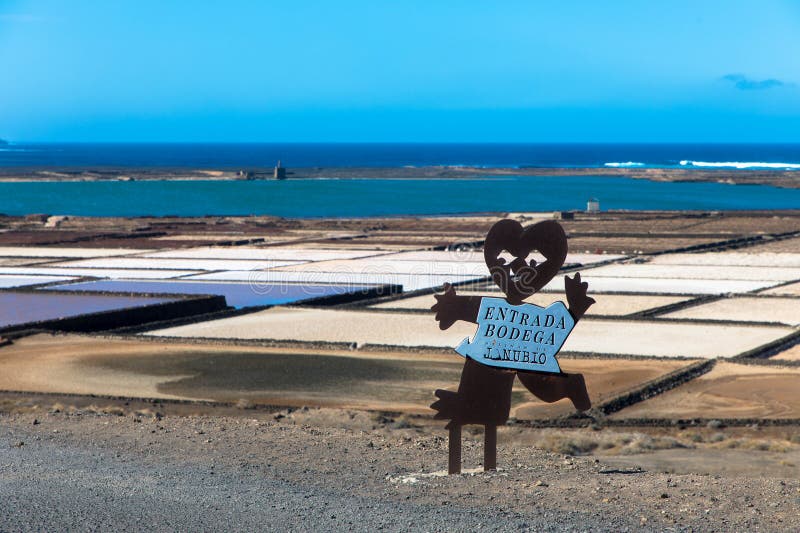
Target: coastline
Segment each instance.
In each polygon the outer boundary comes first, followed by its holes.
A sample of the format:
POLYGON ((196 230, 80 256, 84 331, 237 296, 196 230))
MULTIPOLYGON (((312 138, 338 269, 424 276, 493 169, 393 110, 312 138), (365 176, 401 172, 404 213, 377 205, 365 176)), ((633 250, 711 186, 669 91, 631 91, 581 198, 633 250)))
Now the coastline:
MULTIPOLYGON (((769 185, 777 187, 795 189, 800 188, 800 171, 790 170, 747 170, 725 169, 574 167, 496 167, 490 168, 463 166, 422 166, 418 167, 323 167, 287 168, 287 180, 346 179, 464 180, 508 176, 538 176, 542 177, 577 176, 621 177, 664 182, 713 182, 737 185, 769 185)), ((160 167, 102 167, 80 168, 42 167, 0 167, 0 182, 78 182, 101 181, 223 181, 274 180, 272 167, 250 168, 244 170, 224 169, 195 169, 160 167)))

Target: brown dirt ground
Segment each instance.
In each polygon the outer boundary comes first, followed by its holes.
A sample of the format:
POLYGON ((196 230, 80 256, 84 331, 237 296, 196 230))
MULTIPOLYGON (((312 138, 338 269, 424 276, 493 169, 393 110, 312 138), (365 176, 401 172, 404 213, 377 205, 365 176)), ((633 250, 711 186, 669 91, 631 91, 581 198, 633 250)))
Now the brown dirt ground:
POLYGON ((611 416, 612 419, 649 418, 676 419, 707 418, 800 418, 800 397, 797 392, 800 381, 800 369, 783 367, 748 365, 719 361, 711 371, 675 389, 627 408, 611 416))

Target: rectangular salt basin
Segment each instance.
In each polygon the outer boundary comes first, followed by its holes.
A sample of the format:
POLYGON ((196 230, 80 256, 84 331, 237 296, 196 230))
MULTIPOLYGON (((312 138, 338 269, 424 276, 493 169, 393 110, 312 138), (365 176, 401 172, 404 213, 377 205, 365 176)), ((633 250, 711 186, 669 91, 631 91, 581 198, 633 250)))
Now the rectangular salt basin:
POLYGON ((36 257, 59 258, 81 258, 104 257, 139 254, 154 251, 145 249, 120 249, 90 248, 45 247, 0 247, 0 257, 36 257))
POLYGON ((458 283, 475 279, 471 276, 437 275, 395 274, 367 273, 296 272, 272 270, 268 271, 252 271, 248 272, 238 271, 211 273, 192 276, 186 279, 210 281, 252 281, 256 283, 281 283, 318 284, 322 283, 344 285, 401 285, 404 291, 409 291, 441 286, 445 283, 458 283))
MULTIPOLYGON (((251 314, 153 331, 147 334, 156 336, 243 339, 266 339, 410 346, 456 347, 465 337, 472 337, 477 326, 460 321, 447 330, 441 331, 432 314, 419 314, 311 309, 273 308, 251 314)), ((580 321, 562 349, 567 352, 615 354, 670 357, 697 357, 702 358, 731 357, 787 335, 794 330, 788 327, 674 323, 668 322, 585 319, 580 321)))
MULTIPOLYGON (((618 277, 595 277, 590 269, 582 273, 582 279, 589 283, 589 292, 625 292, 696 295, 738 293, 743 293, 773 286, 779 282, 771 281, 747 281, 741 280, 654 278, 618 277)), ((559 282, 554 280, 545 286, 545 290, 559 290, 563 285, 563 280, 559 282)))
POLYGON ((484 262, 426 261, 396 261, 390 258, 343 260, 329 261, 314 263, 306 263, 298 265, 279 268, 275 270, 282 271, 324 272, 335 273, 400 274, 446 275, 481 277, 488 277, 490 273, 484 262))
POLYGON ((724 320, 748 322, 770 322, 783 323, 791 325, 800 325, 800 298, 760 297, 735 297, 715 301, 700 305, 682 309, 663 315, 664 318, 677 318, 715 320, 724 320))
MULTIPOLYGON (((590 294, 597 302, 588 309, 588 315, 622 316, 650 309, 685 301, 690 298, 678 296, 641 295, 594 295, 590 294)), ((415 296, 377 304, 370 307, 386 309, 403 309, 420 310, 429 309, 436 301, 433 294, 420 296, 415 296)), ((568 302, 564 293, 548 293, 537 293, 524 301, 544 307, 555 301, 568 302)), ((500 297, 500 292, 490 293, 467 292, 456 290, 459 295, 487 296, 500 297)))
POLYGON ((0 327, 5 327, 43 321, 77 316, 105 311, 138 307, 171 301, 175 298, 155 298, 97 295, 60 294, 29 292, 0 292, 0 327))
POLYGON ((800 268, 782 267, 725 266, 707 265, 670 265, 636 264, 627 263, 602 266, 585 271, 587 276, 600 277, 658 278, 687 279, 707 279, 730 280, 763 281, 787 281, 800 279, 800 268))
POLYGON ((156 294, 203 294, 224 296, 228 305, 237 308, 256 306, 275 305, 297 302, 317 298, 371 290, 374 286, 329 285, 260 284, 215 282, 176 281, 174 282, 118 280, 103 280, 55 286, 47 289, 63 291, 81 291, 156 294))
POLYGON ((278 260, 305 261, 322 261, 340 259, 352 259, 385 254, 387 251, 373 250, 352 250, 344 249, 338 250, 309 248, 271 247, 258 248, 250 247, 201 247, 188 249, 172 250, 146 254, 142 257, 163 258, 200 259, 253 260, 257 261, 278 260))
POLYGON ((795 283, 784 285, 759 292, 759 294, 772 295, 781 295, 796 296, 800 296, 800 282, 795 283))
POLYGON ((103 258, 74 261, 53 264, 53 266, 73 268, 137 269, 194 270, 218 271, 223 270, 260 270, 303 263, 299 261, 258 261, 215 259, 162 259, 135 257, 127 257, 125 258, 103 258))
POLYGON ((74 279, 72 277, 56 276, 24 276, 0 275, 0 289, 22 287, 57 282, 68 281, 74 279))
POLYGON ((202 271, 196 270, 128 270, 93 268, 67 268, 45 267, 20 267, 12 268, 0 268, 0 274, 42 276, 52 275, 74 277, 95 277, 100 278, 123 279, 127 278, 136 279, 163 279, 176 278, 194 274, 198 274, 202 271))
MULTIPOLYGON (((436 261, 453 262, 461 261, 485 263, 483 252, 482 250, 469 249, 457 249, 446 251, 414 251, 395 254, 386 257, 385 259, 411 261, 436 261)), ((568 253, 565 264, 581 264, 586 265, 624 258, 625 255, 605 254, 568 253)), ((535 252, 530 255, 528 259, 535 259, 538 263, 546 260, 540 253, 535 252)))
POLYGON ((650 264, 667 265, 705 265, 728 266, 773 267, 783 267, 800 268, 800 253, 758 252, 716 252, 708 253, 688 254, 684 253, 659 255, 651 259, 650 264))

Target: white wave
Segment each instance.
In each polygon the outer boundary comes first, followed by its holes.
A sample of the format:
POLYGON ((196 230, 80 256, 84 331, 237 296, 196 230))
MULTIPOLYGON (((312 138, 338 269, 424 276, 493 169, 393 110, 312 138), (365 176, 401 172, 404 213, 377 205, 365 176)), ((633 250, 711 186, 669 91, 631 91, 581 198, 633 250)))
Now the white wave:
POLYGON ((604 166, 609 167, 640 167, 645 166, 645 163, 628 161, 629 162, 608 162, 604 163, 604 166))
POLYGON ((706 167, 711 168, 729 168, 744 169, 755 168, 778 169, 784 170, 793 169, 800 169, 800 163, 782 163, 760 162, 713 162, 695 161, 684 160, 680 161, 680 166, 706 167))

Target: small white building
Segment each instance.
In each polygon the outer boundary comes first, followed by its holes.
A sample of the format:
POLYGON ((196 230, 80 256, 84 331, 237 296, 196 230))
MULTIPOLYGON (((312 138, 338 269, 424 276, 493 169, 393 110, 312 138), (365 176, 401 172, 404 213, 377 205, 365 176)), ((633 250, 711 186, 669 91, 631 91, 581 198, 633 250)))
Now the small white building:
POLYGON ((595 198, 590 198, 587 203, 587 207, 586 209, 587 213, 596 213, 600 212, 600 204, 599 199, 595 198))

